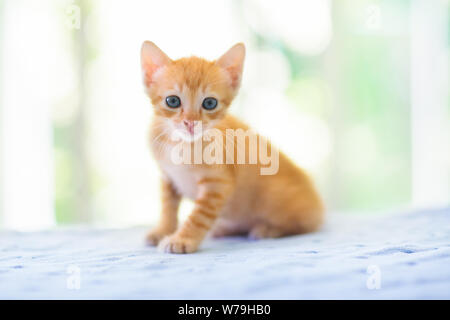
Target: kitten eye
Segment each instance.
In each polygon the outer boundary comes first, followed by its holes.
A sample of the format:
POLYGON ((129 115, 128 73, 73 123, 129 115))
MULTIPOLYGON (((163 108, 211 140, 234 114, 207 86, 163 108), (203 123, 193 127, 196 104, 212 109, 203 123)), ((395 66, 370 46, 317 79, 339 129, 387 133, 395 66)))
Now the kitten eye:
POLYGON ((218 103, 216 99, 211 97, 210 97, 203 99, 202 107, 207 110, 212 110, 216 108, 218 103))
POLYGON ((178 108, 181 104, 180 98, 178 96, 172 95, 173 96, 168 96, 166 99, 166 103, 168 107, 173 108, 178 108))

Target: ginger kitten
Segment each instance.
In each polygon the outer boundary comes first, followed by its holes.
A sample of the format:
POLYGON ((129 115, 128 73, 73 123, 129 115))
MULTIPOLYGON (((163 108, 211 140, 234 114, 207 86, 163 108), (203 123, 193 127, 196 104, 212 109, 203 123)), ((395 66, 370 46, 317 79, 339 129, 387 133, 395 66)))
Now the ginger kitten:
POLYGON ((191 253, 197 251, 202 241, 209 232, 216 237, 240 234, 247 234, 254 239, 279 237, 315 231, 321 225, 323 218, 323 205, 309 177, 283 154, 279 153, 263 138, 255 134, 256 138, 267 144, 272 156, 276 154, 277 172, 262 174, 267 165, 262 156, 263 144, 250 144, 250 135, 240 142, 229 132, 248 132, 248 126, 226 112, 238 91, 242 76, 245 48, 242 43, 236 44, 215 62, 196 57, 191 57, 172 60, 153 43, 146 40, 142 46, 141 59, 145 87, 154 107, 154 115, 150 133, 151 148, 161 170, 162 208, 159 224, 147 235, 147 241, 152 245, 158 245, 162 251, 174 253, 191 253), (174 163, 173 156, 175 148, 186 147, 201 153, 212 146, 205 144, 199 146, 198 141, 213 140, 205 137, 211 132, 221 134, 232 144, 217 144, 213 155, 217 161, 193 161, 194 153, 187 155, 182 163, 174 163), (182 197, 187 197, 195 201, 194 209, 184 223, 178 228, 177 212, 182 197), (244 159, 253 158, 253 163, 239 162, 239 151, 243 151, 244 159))

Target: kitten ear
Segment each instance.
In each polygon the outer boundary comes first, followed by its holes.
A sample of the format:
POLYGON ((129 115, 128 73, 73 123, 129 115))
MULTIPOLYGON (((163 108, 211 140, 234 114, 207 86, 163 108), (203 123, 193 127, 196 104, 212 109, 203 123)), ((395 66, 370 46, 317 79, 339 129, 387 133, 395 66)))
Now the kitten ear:
POLYGON ((152 82, 153 75, 158 69, 170 63, 171 59, 160 49, 151 41, 145 41, 142 46, 141 51, 141 63, 143 74, 144 85, 148 88, 152 82))
POLYGON ((216 61, 217 65, 226 70, 229 75, 231 80, 231 84, 232 88, 236 90, 239 87, 242 76, 243 67, 245 56, 245 47, 243 43, 237 43, 216 61))

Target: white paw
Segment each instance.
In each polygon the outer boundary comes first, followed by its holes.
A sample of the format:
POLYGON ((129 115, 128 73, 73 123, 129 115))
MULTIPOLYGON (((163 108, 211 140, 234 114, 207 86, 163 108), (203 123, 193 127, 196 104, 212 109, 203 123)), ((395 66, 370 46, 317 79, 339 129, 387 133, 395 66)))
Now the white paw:
POLYGON ((197 251, 199 245, 196 241, 192 239, 179 237, 178 235, 172 235, 166 237, 161 240, 158 246, 158 250, 162 252, 169 253, 175 253, 179 254, 192 253, 197 251))

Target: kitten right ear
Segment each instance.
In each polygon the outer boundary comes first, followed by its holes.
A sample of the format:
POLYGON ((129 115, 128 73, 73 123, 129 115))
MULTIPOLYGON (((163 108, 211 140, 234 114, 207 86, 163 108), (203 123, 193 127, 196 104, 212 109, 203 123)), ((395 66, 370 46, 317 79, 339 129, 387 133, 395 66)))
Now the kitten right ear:
POLYGON ((158 69, 170 63, 171 59, 160 49, 151 41, 145 41, 142 46, 141 51, 141 63, 143 74, 143 78, 144 84, 147 88, 151 85, 153 76, 158 69))
POLYGON ((243 67, 245 56, 245 45, 242 43, 237 43, 224 54, 216 61, 217 64, 228 72, 231 82, 231 87, 236 90, 237 90, 240 84, 242 76, 243 67))

